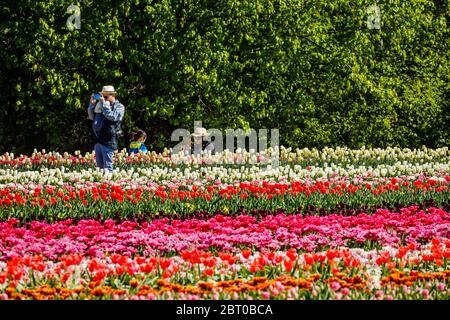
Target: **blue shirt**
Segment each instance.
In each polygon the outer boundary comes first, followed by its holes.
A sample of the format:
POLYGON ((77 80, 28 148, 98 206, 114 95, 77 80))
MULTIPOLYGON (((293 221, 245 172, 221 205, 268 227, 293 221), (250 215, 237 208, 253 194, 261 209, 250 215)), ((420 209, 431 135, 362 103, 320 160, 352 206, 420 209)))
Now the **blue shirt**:
POLYGON ((130 144, 129 153, 134 153, 136 154, 140 152, 138 151, 142 151, 143 153, 147 153, 148 151, 144 143, 143 142, 133 141, 130 144))

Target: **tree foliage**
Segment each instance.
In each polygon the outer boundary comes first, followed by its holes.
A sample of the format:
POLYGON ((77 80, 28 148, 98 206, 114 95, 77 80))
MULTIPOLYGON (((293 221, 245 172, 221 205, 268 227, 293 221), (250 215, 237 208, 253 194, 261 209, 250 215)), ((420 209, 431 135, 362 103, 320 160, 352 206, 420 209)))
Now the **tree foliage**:
POLYGON ((381 9, 381 30, 372 30, 367 27, 367 7, 376 3, 368 0, 176 0, 80 1, 72 3, 81 7, 81 29, 69 30, 66 25, 68 1, 56 0, 40 1, 16 0, 0 6, 1 15, 8 18, 0 22, 0 96, 2 100, 0 111, 0 151, 31 152, 35 147, 67 151, 91 149, 90 126, 86 112, 89 96, 106 84, 114 84, 126 109, 124 128, 127 134, 139 127, 147 131, 149 147, 156 149, 171 145, 170 134, 176 128, 193 129, 194 120, 201 120, 206 128, 279 128, 281 144, 294 147, 317 147, 345 145, 351 147, 422 146, 438 147, 449 144, 450 9, 448 0, 385 0, 378 2, 381 9))

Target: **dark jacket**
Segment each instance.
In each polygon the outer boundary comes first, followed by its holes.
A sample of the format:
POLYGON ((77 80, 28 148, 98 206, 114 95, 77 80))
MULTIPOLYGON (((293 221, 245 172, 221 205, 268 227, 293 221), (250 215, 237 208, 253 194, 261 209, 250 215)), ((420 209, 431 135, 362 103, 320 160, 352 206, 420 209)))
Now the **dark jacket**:
MULTIPOLYGON (((96 138, 96 142, 106 146, 110 147, 114 150, 118 150, 118 139, 121 135, 121 124, 125 111, 125 107, 117 99, 110 108, 104 107, 102 112, 106 119, 104 124, 96 138)), ((90 106, 88 111, 91 118, 91 112, 92 107, 90 106)))

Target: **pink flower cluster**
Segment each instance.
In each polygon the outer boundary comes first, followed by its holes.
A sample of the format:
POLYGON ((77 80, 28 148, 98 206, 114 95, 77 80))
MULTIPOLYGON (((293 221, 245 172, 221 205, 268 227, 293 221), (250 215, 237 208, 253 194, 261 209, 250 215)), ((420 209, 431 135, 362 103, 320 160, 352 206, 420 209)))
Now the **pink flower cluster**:
POLYGON ((140 224, 128 221, 124 221, 118 224, 111 220, 101 222, 94 220, 81 220, 75 223, 70 219, 51 224, 44 222, 34 221, 23 226, 18 226, 18 221, 14 219, 0 223, 0 260, 6 260, 26 254, 33 255, 39 254, 51 259, 66 254, 79 254, 91 256, 101 256, 105 253, 117 253, 129 256, 138 253, 146 256, 160 253, 190 249, 207 250, 213 246, 221 250, 236 251, 244 246, 273 250, 277 250, 288 247, 310 251, 318 250, 321 246, 339 247, 351 244, 359 246, 369 241, 382 245, 397 247, 404 244, 429 242, 433 237, 450 238, 450 213, 438 208, 430 208, 425 211, 419 210, 415 205, 396 212, 382 209, 371 215, 362 213, 355 216, 343 216, 335 214, 327 216, 316 216, 284 215, 268 216, 258 221, 252 216, 227 217, 219 215, 207 220, 192 219, 171 221, 166 218, 140 224))

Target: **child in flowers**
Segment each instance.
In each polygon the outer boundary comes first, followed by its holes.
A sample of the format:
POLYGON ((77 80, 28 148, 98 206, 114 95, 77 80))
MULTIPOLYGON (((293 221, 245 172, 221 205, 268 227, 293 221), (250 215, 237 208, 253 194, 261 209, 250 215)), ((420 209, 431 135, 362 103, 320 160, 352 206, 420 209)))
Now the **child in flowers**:
POLYGON ((142 151, 143 153, 147 153, 148 151, 144 143, 146 141, 147 135, 143 130, 138 130, 138 131, 132 134, 132 141, 129 148, 129 153, 133 153, 136 154, 142 151))

